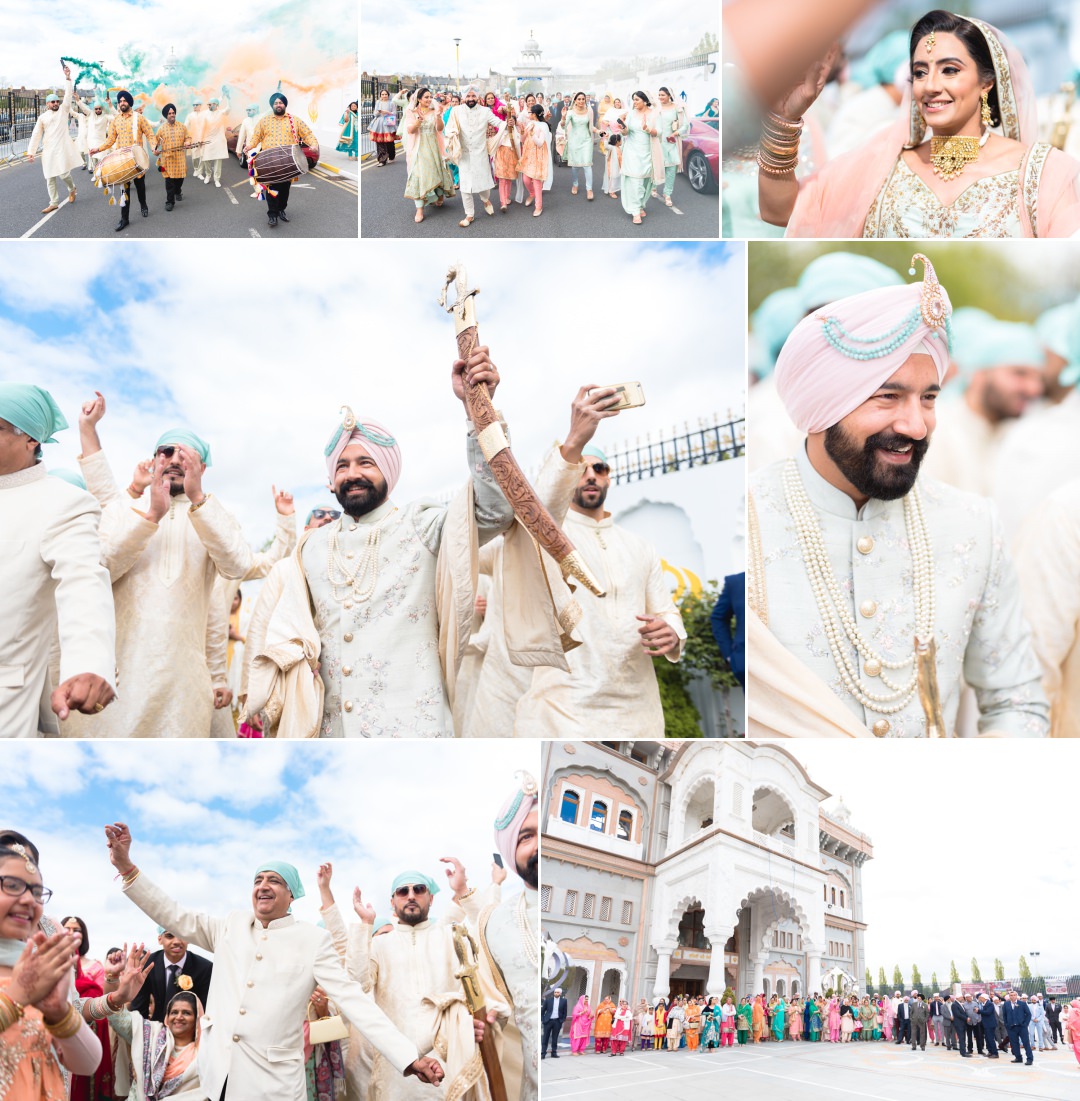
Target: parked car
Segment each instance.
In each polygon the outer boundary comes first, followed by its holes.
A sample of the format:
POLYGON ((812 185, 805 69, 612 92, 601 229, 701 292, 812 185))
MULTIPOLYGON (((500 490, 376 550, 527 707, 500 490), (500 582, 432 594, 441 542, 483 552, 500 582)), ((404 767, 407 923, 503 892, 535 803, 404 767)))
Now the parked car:
POLYGON ((718 191, 719 169, 719 119, 692 118, 690 132, 683 141, 683 167, 691 186, 696 193, 718 191))

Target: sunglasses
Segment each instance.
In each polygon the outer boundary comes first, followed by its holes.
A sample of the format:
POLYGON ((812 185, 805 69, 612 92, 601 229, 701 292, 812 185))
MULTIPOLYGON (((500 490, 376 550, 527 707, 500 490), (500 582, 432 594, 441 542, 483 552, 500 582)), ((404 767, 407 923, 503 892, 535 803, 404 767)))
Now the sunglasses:
POLYGON ((411 893, 418 898, 428 895, 428 887, 424 884, 417 884, 415 885, 404 885, 396 889, 394 893, 398 898, 406 898, 411 893))
POLYGON ((159 447, 156 451, 155 454, 159 456, 163 456, 166 458, 172 458, 178 449, 172 445, 159 447))
POLYGON ((312 518, 317 519, 329 518, 333 520, 339 518, 341 514, 341 512, 337 510, 323 509, 314 509, 311 514, 312 518))
POLYGON ((595 463, 589 464, 589 468, 595 473, 599 475, 606 475, 610 473, 610 467, 606 464, 597 462, 595 463))
POLYGON ((18 899, 28 890, 35 902, 46 904, 53 896, 53 891, 36 884, 31 885, 16 876, 0 876, 0 889, 4 894, 18 899))

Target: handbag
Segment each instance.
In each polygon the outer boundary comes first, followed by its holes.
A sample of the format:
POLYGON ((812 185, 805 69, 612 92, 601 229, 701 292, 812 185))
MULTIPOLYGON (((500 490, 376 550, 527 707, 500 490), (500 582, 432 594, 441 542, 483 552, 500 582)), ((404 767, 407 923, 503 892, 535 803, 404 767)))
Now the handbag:
POLYGON ((342 1040, 348 1037, 348 1027, 343 1017, 339 1014, 317 1019, 312 1017, 312 1010, 310 1005, 308 1009, 309 1033, 309 1043, 313 1046, 342 1040))

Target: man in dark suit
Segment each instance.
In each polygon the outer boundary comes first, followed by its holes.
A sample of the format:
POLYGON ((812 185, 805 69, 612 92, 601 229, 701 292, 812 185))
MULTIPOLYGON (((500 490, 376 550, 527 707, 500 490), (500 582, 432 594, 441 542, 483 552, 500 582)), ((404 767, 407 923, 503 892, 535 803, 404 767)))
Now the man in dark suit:
POLYGON ((1024 1061, 1020 1056, 1021 1043, 1027 1055, 1026 1062, 1028 1066, 1034 1062, 1029 1039, 1029 1026, 1031 1019, 1031 1012, 1026 1002, 1019 1001, 1016 990, 1011 990, 1003 1008, 1003 1019, 1009 1035, 1010 1046, 1013 1054, 1013 1062, 1019 1063, 1024 1061))
POLYGON ((904 996, 900 1001, 897 1007, 895 1021, 896 1038, 895 1044, 911 1043, 911 1004, 908 996, 904 996))
MULTIPOLYGON (((966 998, 962 995, 957 997, 953 1004, 953 1023, 960 1053, 964 1057, 971 1057, 974 1048, 975 1030, 975 1022, 981 1023, 977 1008, 974 1004, 972 996, 968 994, 966 998)), ((979 1047, 980 1054, 983 1049, 979 1047)))
POLYGON ((711 614, 711 624, 713 636, 722 655, 740 684, 745 688, 745 573, 740 573, 726 576, 721 594, 711 614))
POLYGON ((982 1022, 987 1057, 995 1059, 999 1057, 996 1042, 996 1035, 998 1018, 996 1009, 993 1002, 983 991, 978 994, 979 1004, 979 1010, 982 1022))
POLYGON ((953 1009, 954 1003, 951 994, 947 994, 941 1002, 941 1018, 944 1041, 947 1050, 953 1050, 956 1045, 953 1024, 953 1009))
POLYGON ((1055 995, 1051 997, 1045 1007, 1046 1017, 1048 1023, 1051 1031, 1051 1043, 1055 1044, 1063 1041, 1061 1022, 1062 1007, 1058 1003, 1055 995))
POLYGON ((915 996, 911 1005, 911 1050, 915 1051, 917 1047, 924 1051, 926 1047, 929 1012, 928 1006, 920 993, 916 992, 915 996))
POLYGON ((139 1012, 145 1018, 164 1023, 167 1004, 180 990, 191 990, 206 1008, 213 966, 211 961, 188 951, 187 941, 159 927, 157 939, 162 949, 148 957, 153 964, 151 973, 129 1007, 139 1012))
POLYGON ((541 1057, 545 1059, 550 1042, 551 1056, 558 1059, 557 1044, 568 1011, 566 998, 562 996, 562 988, 556 988, 553 993, 546 996, 542 1004, 541 1020, 543 1028, 542 1034, 541 1057))

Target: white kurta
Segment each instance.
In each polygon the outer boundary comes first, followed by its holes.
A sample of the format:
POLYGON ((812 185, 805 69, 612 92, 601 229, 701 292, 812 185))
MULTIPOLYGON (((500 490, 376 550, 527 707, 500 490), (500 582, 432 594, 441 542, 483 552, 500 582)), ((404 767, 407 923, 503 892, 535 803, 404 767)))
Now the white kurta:
POLYGON ((975 413, 961 397, 950 400, 939 400, 936 407, 937 425, 929 445, 922 467, 924 474, 970 493, 992 498, 995 491, 994 478, 997 454, 1003 439, 1014 422, 1004 422, 996 425, 975 413))
POLYGON ((414 1045, 401 1035, 360 985, 348 981, 328 931, 287 916, 263 926, 251 912, 234 911, 222 918, 184 909, 141 874, 124 891, 145 914, 195 946, 214 953, 214 969, 207 1001, 211 1010, 202 1020, 202 1035, 198 1056, 199 1077, 208 1098, 218 1099, 228 1078, 228 1097, 234 1101, 306 1101, 303 1027, 308 1001, 316 983, 321 986, 343 1015, 368 1038, 394 1069, 401 1073, 418 1057, 414 1045))
MULTIPOLYGON (((398 1029, 414 1044, 421 1055, 436 1055, 436 1036, 448 1027, 436 1008, 449 999, 455 1004, 450 1011, 453 1025, 472 1046, 472 1019, 464 1002, 461 981, 454 976, 458 966, 451 925, 427 920, 415 926, 394 922, 389 933, 372 937, 373 926, 361 922, 350 926, 346 968, 351 977, 356 977, 398 1029)), ((374 1055, 368 1101, 421 1101, 446 1098, 448 1084, 461 1067, 444 1067, 448 1077, 435 1089, 414 1078, 403 1080, 378 1052, 374 1055)))
POLYGON ((228 158, 227 140, 225 132, 227 121, 226 116, 228 108, 228 101, 224 100, 214 111, 207 109, 204 116, 204 128, 202 138, 209 143, 201 149, 202 160, 222 160, 228 158))
POLYGON ((471 921, 479 927, 481 944, 485 954, 495 966, 494 978, 503 985, 513 1007, 514 1020, 520 1034, 522 1066, 519 1101, 538 1101, 538 1060, 540 1004, 536 947, 539 942, 539 913, 538 892, 525 886, 521 895, 500 903, 478 914, 470 908, 471 898, 463 903, 471 921), (523 925, 531 931, 531 953, 522 929, 523 925))
POLYGON ((1080 737, 1080 583, 1080 480, 1074 480, 1056 491, 1035 510, 1023 526, 1014 546, 1017 569, 1024 598, 1025 614, 1032 628, 1035 651, 1043 670, 1043 685, 1051 703, 1052 721, 1051 734, 1056 737, 1080 737))
POLYGON ((91 108, 78 97, 74 96, 72 102, 71 113, 77 116, 77 126, 76 147, 81 156, 86 156, 90 147, 87 141, 87 123, 92 112, 91 108))
POLYGON ((457 131, 460 136, 461 153, 458 163, 460 191, 470 193, 486 191, 494 186, 487 144, 487 126, 499 126, 500 120, 488 107, 478 103, 473 109, 463 104, 451 109, 446 128, 447 134, 457 131))
POLYGON ((66 175, 82 163, 78 148, 69 131, 69 122, 73 89, 70 81, 66 84, 64 98, 58 110, 47 109, 37 120, 27 150, 28 154, 34 155, 41 149, 41 163, 44 176, 48 179, 66 175))
POLYGON ((251 142, 251 137, 254 130, 255 126, 259 120, 259 115, 253 118, 245 115, 239 126, 237 134, 237 140, 235 148, 238 155, 243 153, 244 148, 251 142))
MULTIPOLYGON (((436 562, 447 513, 447 506, 429 499, 399 508, 390 500, 357 521, 344 514, 339 521, 311 532, 300 551, 321 643, 320 672, 325 688, 324 715, 319 734, 324 737, 453 737, 453 722, 440 664, 436 594, 436 562), (379 528, 378 570, 374 589, 367 599, 336 598, 327 577, 330 536, 336 533, 342 563, 358 563, 370 532, 379 528)), ((513 514, 484 461, 473 433, 467 441, 475 495, 475 514, 481 544, 509 526, 513 514)))
MULTIPOLYGON (((663 738, 664 719, 652 658, 644 652, 638 630, 643 625, 637 615, 655 615, 665 619, 684 640, 686 632, 662 573, 660 557, 653 545, 614 524, 609 513, 598 521, 574 511, 566 512, 564 529, 607 595, 599 599, 580 585, 575 593, 583 613, 577 631, 584 644, 566 653, 570 673, 548 665, 535 668, 529 690, 517 708, 514 732, 517 737, 581 738, 605 734, 630 738, 663 738)), ((678 662, 681 648, 666 658, 678 662)))
POLYGON ((265 578, 275 564, 293 553, 297 540, 295 515, 275 514, 277 518, 273 542, 266 551, 253 551, 252 565, 241 579, 230 579, 219 575, 215 578, 207 624, 206 647, 207 660, 213 688, 231 687, 235 696, 230 706, 214 710, 211 719, 210 737, 231 738, 236 733, 231 714, 232 709, 237 707, 242 659, 242 643, 235 643, 232 665, 228 661, 228 635, 232 601, 244 582, 265 578))
MULTIPOLYGON (((1047 705, 1039 683, 1039 668, 1022 613, 1020 587, 1003 541, 994 506, 988 501, 924 477, 918 481, 934 562, 937 668, 945 727, 953 736, 961 688, 965 682, 975 689, 980 712, 979 731, 1038 738, 1047 734, 1047 705)), ((801 448, 796 458, 806 492, 816 512, 834 576, 849 600, 846 608, 873 647, 888 660, 900 661, 912 654, 915 629, 913 577, 901 499, 888 502, 872 499, 860 510, 849 496, 824 481, 801 448), (857 550, 859 539, 869 540, 869 550, 857 550)), ((760 531, 760 548, 750 547, 751 556, 761 555, 768 629, 783 646, 824 683, 867 729, 883 719, 890 724, 885 737, 924 737, 926 722, 917 692, 900 712, 886 716, 865 708, 844 689, 831 653, 783 489, 784 461, 751 474, 750 487, 760 531)), ((881 693, 880 678, 862 677, 870 691, 881 693)), ((910 667, 893 674, 906 680, 910 667)), ((752 671, 755 655, 748 653, 747 666, 752 671)))
MULTIPOLYGON (((168 513, 156 525, 119 497, 106 506, 101 525, 102 556, 112 578, 117 624, 117 699, 88 729, 71 731, 69 736, 148 737, 206 737, 210 727, 213 693, 206 657, 206 627, 212 589, 217 574, 239 578, 251 568, 253 555, 237 523, 213 493, 194 513, 186 496, 172 497, 168 513)), ((104 451, 79 460, 89 487, 111 480, 104 451)))
MULTIPOLYGON (((103 107, 102 112, 99 116, 92 107, 86 123, 87 149, 99 148, 107 137, 112 111, 103 107)), ((96 159, 99 159, 106 154, 98 154, 96 159)))
MULTIPOLYGON (((107 572, 101 563, 98 530, 101 512, 93 496, 58 478, 47 476, 45 466, 41 462, 21 472, 0 476, 0 568, 4 597, 0 604, 0 737, 33 737, 40 732, 58 734, 58 721, 50 708, 51 683, 48 662, 54 639, 59 633, 61 682, 81 673, 92 673, 115 685, 115 633, 113 605, 107 572)), ((102 716, 88 716, 88 729, 95 730, 102 716)))

